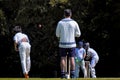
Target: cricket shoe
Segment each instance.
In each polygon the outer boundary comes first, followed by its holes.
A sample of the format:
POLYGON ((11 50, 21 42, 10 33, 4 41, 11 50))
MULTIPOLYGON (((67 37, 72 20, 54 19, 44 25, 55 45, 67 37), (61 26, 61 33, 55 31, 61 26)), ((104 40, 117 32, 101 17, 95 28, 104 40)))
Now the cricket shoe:
POLYGON ((25 78, 29 78, 29 75, 25 73, 24 76, 25 78))
POLYGON ((66 78, 66 75, 65 74, 61 74, 61 79, 66 78))

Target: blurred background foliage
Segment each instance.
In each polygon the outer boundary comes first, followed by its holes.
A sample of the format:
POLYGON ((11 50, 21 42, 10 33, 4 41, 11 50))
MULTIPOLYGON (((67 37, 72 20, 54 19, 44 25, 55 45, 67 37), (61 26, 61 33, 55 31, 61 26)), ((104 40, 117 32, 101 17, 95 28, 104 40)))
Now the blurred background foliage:
POLYGON ((13 44, 13 39, 14 33, 13 35, 12 30, 15 25, 19 25, 22 26, 23 32, 27 34, 29 37, 31 42, 30 42, 32 46, 31 51, 31 58, 32 64, 30 74, 31 77, 59 77, 60 66, 59 65, 59 60, 58 41, 55 35, 56 26, 58 21, 63 18, 63 10, 67 8, 73 9, 72 10, 73 14, 72 18, 77 21, 80 26, 81 31, 82 33, 81 37, 76 39, 77 42, 81 40, 85 42, 90 42, 91 46, 92 47, 97 51, 100 57, 100 60, 96 67, 97 75, 99 77, 118 77, 120 76, 120 72, 119 67, 120 67, 119 62, 118 60, 120 56, 119 51, 120 53, 119 41, 120 41, 119 37, 120 31, 120 1, 118 0, 0 0, 0 53, 1 53, 0 60, 0 77, 23 77, 21 67, 20 61, 18 53, 14 51, 13 44), (41 24, 42 26, 41 28, 37 25, 41 24))

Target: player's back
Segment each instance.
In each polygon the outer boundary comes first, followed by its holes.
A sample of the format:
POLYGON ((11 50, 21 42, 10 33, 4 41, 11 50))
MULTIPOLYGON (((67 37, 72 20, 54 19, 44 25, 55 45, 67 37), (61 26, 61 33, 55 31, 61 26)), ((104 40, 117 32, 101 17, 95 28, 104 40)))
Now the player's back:
POLYGON ((74 40, 75 36, 75 26, 77 25, 75 25, 73 20, 71 19, 64 19, 60 21, 60 28, 61 34, 60 32, 61 37, 60 35, 61 39, 60 41, 69 42, 75 42, 75 38, 74 40))
POLYGON ((97 58, 98 56, 98 55, 96 51, 92 48, 89 48, 87 52, 87 54, 88 54, 92 57, 96 56, 97 58))
POLYGON ((29 41, 28 36, 25 34, 20 32, 15 34, 14 39, 16 42, 16 43, 20 44, 21 43, 23 39, 26 39, 28 43, 29 41))

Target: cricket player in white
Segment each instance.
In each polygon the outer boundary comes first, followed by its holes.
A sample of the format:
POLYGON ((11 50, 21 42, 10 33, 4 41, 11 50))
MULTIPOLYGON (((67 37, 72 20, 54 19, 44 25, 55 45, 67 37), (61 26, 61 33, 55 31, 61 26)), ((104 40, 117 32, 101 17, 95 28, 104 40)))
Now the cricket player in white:
POLYGON ((29 78, 29 75, 28 74, 30 70, 31 65, 30 54, 31 46, 29 42, 28 36, 26 34, 22 33, 21 27, 19 26, 15 26, 14 31, 16 31, 16 33, 13 38, 14 42, 14 45, 15 51, 19 51, 19 55, 20 55, 21 62, 23 73, 25 77, 25 78, 29 78))
POLYGON ((83 47, 83 42, 81 40, 78 44, 78 48, 76 48, 75 55, 76 53, 75 58, 75 77, 78 78, 79 78, 80 66, 83 72, 84 76, 85 79, 87 76, 87 71, 85 67, 85 63, 84 59, 86 55, 86 52, 84 48, 83 47))
POLYGON ((89 60, 90 58, 90 66, 91 76, 92 78, 96 78, 96 74, 95 67, 99 60, 99 57, 96 51, 92 48, 90 48, 90 44, 88 42, 85 44, 85 48, 87 53, 86 57, 87 55, 86 60, 89 60))

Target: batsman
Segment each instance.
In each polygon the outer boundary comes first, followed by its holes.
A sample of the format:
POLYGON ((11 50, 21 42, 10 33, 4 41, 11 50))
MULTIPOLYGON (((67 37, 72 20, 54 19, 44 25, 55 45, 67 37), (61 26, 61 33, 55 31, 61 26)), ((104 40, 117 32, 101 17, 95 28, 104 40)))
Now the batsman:
POLYGON ((88 42, 86 43, 85 44, 85 48, 87 53, 86 58, 87 61, 90 61, 90 68, 91 76, 92 78, 96 78, 96 72, 95 67, 99 60, 99 56, 97 52, 92 48, 90 47, 90 43, 88 42))

